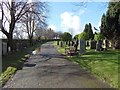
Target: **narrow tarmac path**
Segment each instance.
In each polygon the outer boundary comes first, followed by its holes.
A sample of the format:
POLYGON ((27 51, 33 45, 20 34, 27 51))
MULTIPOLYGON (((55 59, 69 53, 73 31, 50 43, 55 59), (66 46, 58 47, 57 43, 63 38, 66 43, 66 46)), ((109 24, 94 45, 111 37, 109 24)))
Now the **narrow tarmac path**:
POLYGON ((80 66, 70 61, 60 54, 57 51, 51 43, 52 42, 48 42, 48 43, 42 45, 41 47, 41 51, 39 54, 35 55, 31 55, 31 57, 27 60, 29 61, 25 63, 23 68, 22 70, 18 70, 12 79, 9 80, 4 87, 5 88, 110 88, 110 86, 97 79, 92 75, 86 71, 80 68, 80 66))

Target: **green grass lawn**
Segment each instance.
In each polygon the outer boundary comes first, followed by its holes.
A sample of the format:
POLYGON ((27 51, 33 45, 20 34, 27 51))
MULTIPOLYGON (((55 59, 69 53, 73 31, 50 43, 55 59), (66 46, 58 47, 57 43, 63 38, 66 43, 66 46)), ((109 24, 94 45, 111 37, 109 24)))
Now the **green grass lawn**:
MULTIPOLYGON (((74 56, 68 58, 71 60, 71 61, 76 63, 80 65, 80 67, 81 67, 88 70, 89 71, 97 77, 101 79, 109 84, 113 87, 118 88, 118 77, 119 75, 118 68, 120 64, 120 61, 119 63, 118 59, 120 56, 120 50, 111 50, 98 52, 98 51, 88 49, 85 51, 87 52, 82 55, 79 55, 81 54, 74 56)), ((59 52, 64 54, 64 48, 62 48, 58 46, 56 46, 59 52)), ((55 42, 54 43, 55 45, 55 42)))

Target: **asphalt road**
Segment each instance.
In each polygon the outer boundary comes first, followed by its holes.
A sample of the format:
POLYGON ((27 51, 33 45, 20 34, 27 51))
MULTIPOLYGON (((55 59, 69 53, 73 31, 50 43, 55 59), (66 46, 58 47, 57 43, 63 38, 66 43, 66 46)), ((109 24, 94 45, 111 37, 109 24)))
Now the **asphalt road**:
POLYGON ((9 80, 4 87, 5 88, 110 88, 110 86, 100 80, 96 78, 88 72, 80 68, 80 66, 70 61, 66 58, 57 52, 57 51, 54 47, 50 42, 47 43, 42 45, 41 47, 41 51, 39 54, 35 55, 31 55, 31 56, 24 65, 23 69, 22 70, 18 70, 14 76, 14 77, 9 80))

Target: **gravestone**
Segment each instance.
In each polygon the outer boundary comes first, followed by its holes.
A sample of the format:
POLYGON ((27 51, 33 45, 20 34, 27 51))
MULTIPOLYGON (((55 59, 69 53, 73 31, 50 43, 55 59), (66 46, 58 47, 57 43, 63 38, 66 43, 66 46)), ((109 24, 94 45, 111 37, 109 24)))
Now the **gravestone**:
POLYGON ((105 39, 104 42, 104 50, 108 50, 107 49, 109 45, 109 43, 107 39, 105 39))
POLYGON ((63 47, 63 42, 61 40, 60 45, 60 47, 63 47))
POLYGON ((97 41, 91 40, 90 43, 90 49, 96 49, 96 45, 97 41))
POLYGON ((86 47, 86 43, 84 39, 83 41, 81 38, 80 43, 80 54, 84 54, 85 52, 86 47))
POLYGON ((75 41, 72 41, 72 45, 73 47, 75 43, 73 42, 75 41))
POLYGON ((3 55, 7 54, 7 43, 3 42, 2 45, 2 53, 3 55))
POLYGON ((59 45, 59 41, 57 41, 57 45, 59 45))
POLYGON ((68 40, 68 46, 72 45, 71 44, 70 40, 69 42, 68 40))
POLYGON ((102 41, 97 41, 96 45, 96 49, 97 51, 101 51, 102 49, 102 41))

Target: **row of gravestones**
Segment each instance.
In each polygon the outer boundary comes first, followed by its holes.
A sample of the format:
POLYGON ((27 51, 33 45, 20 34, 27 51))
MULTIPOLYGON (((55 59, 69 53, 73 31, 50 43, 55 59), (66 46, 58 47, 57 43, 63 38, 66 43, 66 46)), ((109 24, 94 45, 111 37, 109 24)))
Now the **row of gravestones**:
POLYGON ((86 46, 90 46, 90 49, 96 49, 98 51, 102 51, 103 49, 104 48, 104 50, 108 49, 106 48, 109 47, 109 42, 106 40, 102 41, 100 40, 98 41, 92 40, 89 42, 90 41, 86 41, 86 46), (103 47, 102 46, 104 45, 104 47, 103 47))
POLYGON ((91 50, 92 49, 96 49, 96 51, 100 51, 107 50, 107 48, 109 45, 108 46, 108 41, 107 40, 101 41, 102 40, 98 41, 92 40, 89 42, 84 40, 80 40, 79 44, 80 46, 80 53, 83 54, 85 52, 86 48, 86 46, 89 46, 91 50), (104 42, 104 49, 102 46, 104 42))
MULTIPOLYGON (((89 46, 91 50, 92 49, 96 49, 96 51, 102 51, 107 49, 108 45, 108 41, 106 40, 104 40, 104 48, 102 47, 103 43, 103 41, 97 41, 93 40, 89 41, 81 40, 79 42, 80 50, 79 50, 82 55, 85 51, 86 50, 86 46, 89 46)), ((62 47, 63 43, 64 42, 60 42, 60 46, 62 47)), ((56 44, 59 45, 59 42, 56 44)))

